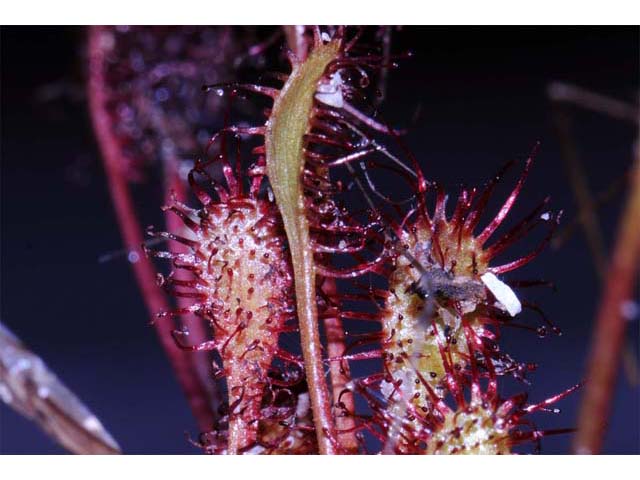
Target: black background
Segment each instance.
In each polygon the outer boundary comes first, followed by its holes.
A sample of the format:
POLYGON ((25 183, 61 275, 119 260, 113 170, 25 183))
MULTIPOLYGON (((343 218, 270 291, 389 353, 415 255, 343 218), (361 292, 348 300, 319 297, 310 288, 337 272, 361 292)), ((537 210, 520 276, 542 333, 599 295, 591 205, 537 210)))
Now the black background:
MULTIPOLYGON (((3 322, 45 360, 103 421, 126 453, 198 453, 185 439, 184 431, 196 435, 194 422, 151 328, 131 272, 125 259, 99 265, 97 257, 122 245, 82 95, 84 30, 77 28, 2 28, 2 254, 1 313, 3 322), (45 101, 47 85, 63 86, 61 98, 45 101)), ((565 81, 633 103, 638 95, 638 28, 582 28, 427 27, 402 29, 393 49, 410 48, 416 55, 393 74, 384 110, 391 123, 406 125, 418 106, 422 113, 406 140, 428 175, 455 192, 460 184, 482 184, 509 158, 525 158, 537 140, 542 147, 513 219, 549 193, 554 208, 565 210, 565 224, 575 217, 576 209, 554 131, 546 87, 551 80, 565 81)), ((540 363, 531 388, 531 401, 541 400, 567 388, 582 379, 599 287, 585 239, 580 232, 559 250, 549 249, 514 277, 543 278, 556 282, 557 292, 532 289, 521 294, 537 300, 565 335, 540 339, 528 332, 505 331, 505 347, 521 358, 540 363)), ((593 189, 598 192, 620 177, 631 163, 635 133, 633 124, 572 108, 573 133, 593 189)), ((609 453, 639 453, 639 391, 620 375, 604 452, 609 453)), ((1 453, 63 453, 37 427, 1 405, 0 448, 1 453)), ((160 224, 161 188, 146 184, 134 189, 142 224, 160 224)), ((535 415, 539 428, 574 427, 580 391, 558 404, 563 413, 535 415)), ((607 242, 610 246, 624 195, 619 194, 599 211, 607 242)), ((544 439, 542 453, 569 453, 571 436, 566 435, 544 439)), ((630 324, 628 338, 637 348, 638 318, 630 324)), ((507 194, 512 176, 497 196, 507 194)))

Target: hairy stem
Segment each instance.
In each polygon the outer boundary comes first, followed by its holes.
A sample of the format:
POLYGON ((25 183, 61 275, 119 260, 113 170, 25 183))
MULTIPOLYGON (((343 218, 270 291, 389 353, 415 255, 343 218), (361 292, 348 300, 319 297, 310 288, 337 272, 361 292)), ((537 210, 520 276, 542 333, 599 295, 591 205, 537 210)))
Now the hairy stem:
MULTIPOLYGON (((119 148, 111 130, 111 119, 106 109, 108 88, 104 74, 105 56, 107 52, 105 45, 108 41, 107 33, 102 27, 91 27, 89 31, 88 47, 89 63, 88 95, 91 118, 102 156, 111 196, 125 246, 138 253, 137 261, 131 263, 148 312, 153 319, 158 312, 169 310, 169 306, 165 296, 157 287, 155 279, 155 271, 149 260, 140 252, 140 246, 143 242, 142 231, 134 209, 133 202, 122 169, 123 160, 119 148)), ((213 417, 208 405, 207 397, 191 366, 191 361, 187 353, 178 349, 171 336, 172 324, 164 321, 155 322, 156 332, 185 394, 200 429, 206 431, 211 430, 213 417)))
POLYGON ((282 217, 290 248, 293 267, 296 298, 304 362, 320 452, 324 454, 336 454, 333 442, 335 430, 331 416, 329 397, 322 360, 322 346, 320 340, 317 313, 315 268, 309 233, 309 225, 306 217, 302 181, 304 162, 303 138, 308 129, 317 84, 329 63, 336 58, 340 44, 338 40, 324 45, 318 45, 311 53, 305 62, 294 66, 290 76, 274 103, 272 114, 267 124, 265 137, 267 172, 282 217))
POLYGON ((578 429, 574 444, 574 452, 581 454, 595 454, 600 452, 602 446, 606 420, 609 414, 621 348, 625 330, 625 317, 623 311, 623 303, 631 299, 640 260, 640 229, 637 222, 640 217, 640 154, 635 163, 635 171, 631 177, 630 195, 621 220, 613 253, 609 265, 601 303, 597 315, 584 397, 579 416, 578 429))

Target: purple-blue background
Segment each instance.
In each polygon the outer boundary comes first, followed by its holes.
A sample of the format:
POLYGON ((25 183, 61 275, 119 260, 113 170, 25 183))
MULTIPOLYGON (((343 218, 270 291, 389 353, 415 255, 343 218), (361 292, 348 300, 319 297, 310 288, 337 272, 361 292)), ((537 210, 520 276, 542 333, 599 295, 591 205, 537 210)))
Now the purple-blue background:
MULTIPOLYGON (((76 98, 82 79, 83 30, 78 28, 2 28, 2 63, 1 318, 94 410, 127 453, 199 453, 185 439, 184 431, 197 435, 188 408, 154 335, 128 265, 123 259, 99 265, 97 256, 120 247, 120 239, 83 98, 76 98), (61 88, 53 101, 45 101, 50 86, 61 88)), ((407 141, 429 177, 441 181, 453 192, 461 183, 482 184, 509 158, 524 158, 538 139, 543 145, 514 216, 523 215, 531 205, 550 193, 553 207, 565 209, 565 223, 574 218, 576 209, 561 157, 545 89, 551 80, 561 80, 630 102, 638 101, 639 39, 637 28, 404 28, 393 49, 411 48, 416 56, 391 75, 389 97, 383 110, 392 124, 407 124, 419 104, 422 112, 407 141)), ((541 365, 532 378, 531 400, 541 400, 576 383, 582 378, 599 286, 584 238, 579 232, 560 251, 546 250, 540 258, 512 277, 544 278, 555 282, 559 291, 531 290, 522 294, 539 302, 547 314, 565 331, 563 336, 543 339, 515 330, 504 331, 504 348, 541 365)), ((574 135, 593 190, 602 190, 621 176, 631 163, 634 125, 571 108, 574 135)), ((609 453, 639 453, 639 391, 620 376, 604 452, 609 453)), ((0 451, 4 453, 63 453, 39 429, 2 405, 0 409, 0 451)), ((161 224, 161 191, 150 184, 134 187, 142 224, 161 224)), ((561 415, 537 414, 537 425, 550 428, 574 426, 579 392, 560 403, 561 415)), ((623 197, 619 193, 599 211, 604 231, 610 246, 623 197)), ((569 453, 570 435, 544 439, 542 453, 569 453)), ((630 323, 629 340, 637 350, 638 319, 630 323)), ((513 173, 498 195, 504 195, 513 179, 513 173)), ((538 321, 528 313, 529 322, 538 321)))

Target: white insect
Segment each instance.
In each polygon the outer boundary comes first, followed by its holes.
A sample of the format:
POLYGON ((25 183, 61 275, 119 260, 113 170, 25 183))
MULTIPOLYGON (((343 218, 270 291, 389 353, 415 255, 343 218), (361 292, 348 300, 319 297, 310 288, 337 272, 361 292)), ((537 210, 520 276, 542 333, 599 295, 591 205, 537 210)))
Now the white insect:
POLYGON ((500 280, 491 272, 487 272, 480 277, 482 281, 488 289, 495 297, 496 299, 513 318, 522 311, 522 305, 515 293, 510 287, 500 280))

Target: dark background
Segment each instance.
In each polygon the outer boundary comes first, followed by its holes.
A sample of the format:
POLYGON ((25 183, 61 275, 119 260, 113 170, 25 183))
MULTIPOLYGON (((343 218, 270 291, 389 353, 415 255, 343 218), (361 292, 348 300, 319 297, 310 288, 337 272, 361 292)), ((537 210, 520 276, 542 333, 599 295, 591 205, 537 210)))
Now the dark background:
MULTIPOLYGON (((183 432, 197 433, 186 404, 150 326, 129 266, 123 258, 100 265, 98 256, 120 247, 121 242, 82 94, 84 31, 79 28, 2 28, 2 93, 1 319, 46 362, 93 409, 127 453, 198 453, 186 440, 183 432)), ((383 110, 391 123, 406 125, 420 105, 420 114, 407 141, 428 175, 454 192, 460 184, 483 184, 507 159, 525 158, 537 140, 543 144, 513 219, 549 193, 554 208, 565 210, 564 224, 575 218, 576 210, 554 128, 546 88, 550 81, 561 80, 632 103, 638 102, 638 28, 554 28, 443 28, 438 28, 405 28, 395 36, 394 50, 411 49, 416 56, 392 74, 388 98, 383 110)), ((531 401, 539 401, 580 381, 583 373, 600 286, 584 238, 579 230, 560 250, 549 249, 512 278, 545 278, 556 283, 558 291, 528 290, 520 295, 538 302, 565 334, 541 339, 532 334, 510 329, 504 333, 505 349, 541 366, 532 377, 531 401)), ((573 134, 594 191, 602 191, 630 167, 636 130, 632 124, 577 109, 570 109, 573 134)), ((604 451, 608 453, 639 453, 639 391, 621 373, 617 387, 604 451)), ((63 453, 37 427, 1 405, 0 448, 1 453, 63 453)), ((146 184, 134 189, 142 224, 160 224, 161 188, 146 184)), ((535 415, 539 428, 574 427, 580 391, 558 404, 563 413, 535 415)), ((612 240, 624 195, 620 192, 599 211, 608 246, 612 240)), ((569 453, 571 436, 565 435, 543 439, 542 453, 569 453)), ((628 339, 637 352, 638 318, 630 322, 628 339)), ((497 203, 516 177, 514 172, 498 191, 497 203)), ((524 314, 535 324, 534 313, 524 314)))

